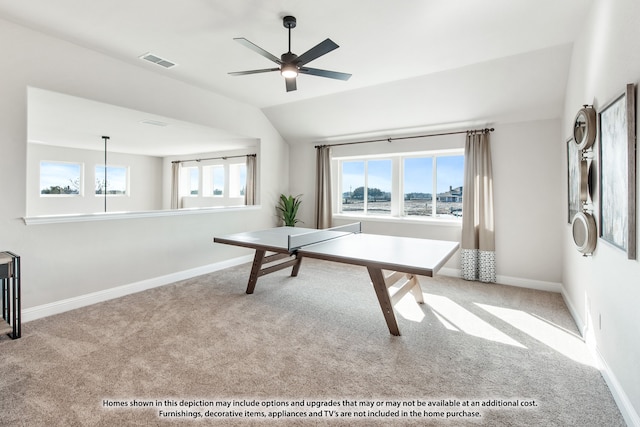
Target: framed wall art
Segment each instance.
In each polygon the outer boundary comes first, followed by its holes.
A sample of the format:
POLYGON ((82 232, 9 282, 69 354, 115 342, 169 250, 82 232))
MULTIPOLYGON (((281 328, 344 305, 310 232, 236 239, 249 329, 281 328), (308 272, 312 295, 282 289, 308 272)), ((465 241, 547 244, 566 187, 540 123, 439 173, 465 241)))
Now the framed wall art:
POLYGON ((579 163, 580 159, 579 151, 573 139, 572 138, 567 140, 567 159, 568 181, 568 223, 571 224, 574 217, 577 213, 581 211, 580 192, 580 167, 579 163))
POLYGON ((602 108, 599 117, 600 139, 599 149, 600 203, 600 237, 604 240, 625 251, 629 259, 636 259, 636 184, 635 121, 635 84, 628 84, 624 92, 602 108))

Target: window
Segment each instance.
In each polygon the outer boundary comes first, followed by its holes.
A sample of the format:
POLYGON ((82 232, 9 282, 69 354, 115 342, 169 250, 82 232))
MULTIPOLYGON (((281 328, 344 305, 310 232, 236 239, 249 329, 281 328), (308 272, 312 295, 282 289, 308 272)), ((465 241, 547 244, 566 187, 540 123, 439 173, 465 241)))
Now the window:
POLYGON ((105 195, 105 191, 107 195, 128 195, 128 168, 121 166, 106 166, 106 183, 105 180, 105 165, 96 165, 95 170, 95 176, 96 180, 95 193, 97 195, 105 195))
POLYGON ((404 196, 403 201, 403 212, 405 216, 431 216, 433 212, 433 157, 419 157, 415 158, 404 158, 403 189, 404 196))
POLYGON ((342 164, 342 212, 364 212, 364 192, 358 193, 357 189, 364 189, 365 185, 365 161, 344 161, 342 164))
POLYGON ((436 215, 440 217, 462 217, 462 199, 464 172, 464 155, 456 156, 442 156, 436 157, 436 174, 437 196, 435 202, 435 207, 436 215))
POLYGON ((203 166, 203 195, 206 196, 220 197, 224 196, 225 178, 225 170, 223 165, 203 166))
POLYGON ((77 196, 82 194, 82 173, 83 169, 82 164, 78 163, 47 161, 40 162, 40 196, 58 196, 62 195, 69 196, 77 196))
POLYGON ((368 213, 376 215, 391 215, 391 197, 392 163, 390 159, 373 159, 359 161, 343 162, 342 199, 343 211, 368 213))
POLYGON ((182 167, 181 187, 184 191, 182 194, 189 196, 198 196, 199 192, 199 168, 196 166, 192 167, 182 167))
POLYGON ((339 213, 399 217, 422 218, 460 218, 462 214, 462 202, 464 163, 463 149, 451 150, 408 155, 404 154, 394 154, 386 158, 337 159, 340 165, 339 187, 341 196, 339 206, 339 213))
POLYGON ((246 177, 246 163, 238 163, 236 164, 229 164, 229 197, 243 197, 245 193, 246 177))
MULTIPOLYGON (((229 163, 211 162, 188 167, 182 167, 180 181, 180 208, 193 208, 244 205, 244 199, 247 175, 246 162, 239 163, 236 159, 236 163, 229 163)), ((217 159, 205 159, 209 160, 219 160, 217 159)))

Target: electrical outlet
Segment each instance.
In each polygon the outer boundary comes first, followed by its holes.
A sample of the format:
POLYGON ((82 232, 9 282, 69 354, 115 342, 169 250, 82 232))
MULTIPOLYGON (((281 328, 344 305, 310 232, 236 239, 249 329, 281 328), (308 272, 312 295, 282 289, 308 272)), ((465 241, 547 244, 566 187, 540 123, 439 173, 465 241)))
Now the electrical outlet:
POLYGON ((602 320, 600 312, 599 315, 599 330, 602 330, 602 320))

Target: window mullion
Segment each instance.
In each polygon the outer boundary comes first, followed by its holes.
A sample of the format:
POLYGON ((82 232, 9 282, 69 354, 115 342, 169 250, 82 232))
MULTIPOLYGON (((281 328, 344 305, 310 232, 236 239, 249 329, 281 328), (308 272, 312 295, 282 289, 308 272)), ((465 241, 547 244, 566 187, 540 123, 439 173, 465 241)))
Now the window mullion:
POLYGON ((402 175, 402 159, 398 156, 391 157, 392 173, 391 180, 392 178, 391 191, 391 202, 390 213, 392 217, 398 217, 402 216, 403 208, 402 202, 403 200, 402 175))
POLYGON ((436 156, 432 156, 432 178, 433 186, 432 205, 432 209, 431 216, 435 218, 436 217, 437 207, 437 169, 436 171, 437 165, 436 156))
POLYGON ((364 160, 364 180, 363 201, 363 208, 364 214, 368 214, 368 160, 364 160))

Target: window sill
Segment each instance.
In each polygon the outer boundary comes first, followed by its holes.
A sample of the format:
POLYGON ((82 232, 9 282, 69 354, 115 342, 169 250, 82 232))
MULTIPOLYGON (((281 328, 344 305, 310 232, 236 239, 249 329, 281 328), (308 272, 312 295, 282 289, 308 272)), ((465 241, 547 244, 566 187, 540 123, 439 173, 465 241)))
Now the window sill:
POLYGON ((23 217, 23 219, 26 225, 32 225, 62 223, 87 222, 98 221, 131 219, 172 216, 179 216, 205 214, 220 212, 255 210, 261 209, 260 205, 245 206, 240 206, 211 207, 201 208, 190 208, 174 210, 143 211, 135 212, 103 212, 87 214, 42 215, 44 216, 23 217))
POLYGON ((364 222, 368 221, 375 222, 384 222, 408 224, 413 224, 430 225, 448 227, 453 227, 462 228, 462 219, 436 218, 432 218, 424 217, 426 218, 404 217, 386 216, 364 215, 342 214, 333 214, 332 218, 336 219, 355 220, 364 222))

